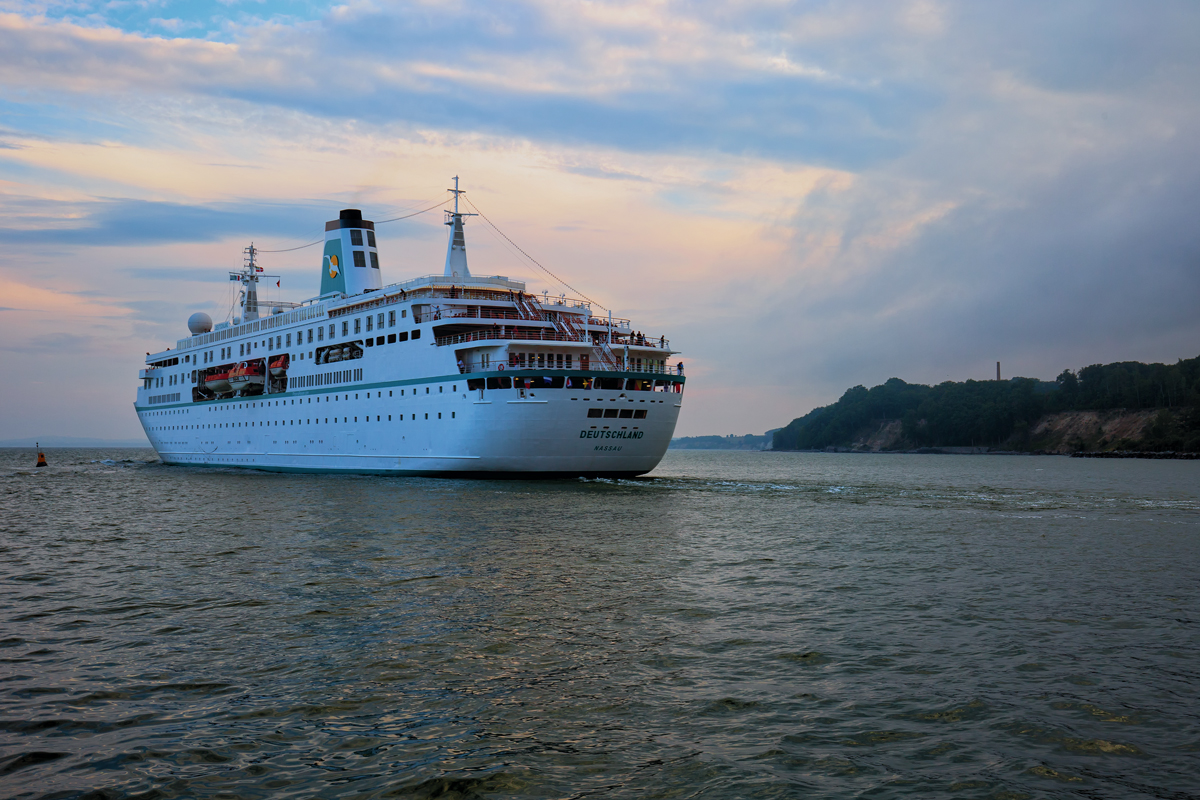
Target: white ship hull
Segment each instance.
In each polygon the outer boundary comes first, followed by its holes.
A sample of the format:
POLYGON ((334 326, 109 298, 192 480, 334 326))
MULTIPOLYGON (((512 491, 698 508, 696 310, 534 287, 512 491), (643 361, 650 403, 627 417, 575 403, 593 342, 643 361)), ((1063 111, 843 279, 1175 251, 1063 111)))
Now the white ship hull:
POLYGON ((333 391, 293 392, 212 402, 174 404, 142 412, 148 438, 164 463, 199 466, 242 467, 274 471, 363 473, 409 475, 508 473, 544 476, 630 476, 648 473, 662 458, 672 438, 681 405, 681 393, 658 391, 614 391, 553 388, 526 390, 522 399, 520 389, 466 390, 466 374, 433 381, 352 385, 333 391), (588 418, 590 409, 646 410, 642 419, 588 418))
POLYGON ((434 475, 635 476, 654 470, 670 444, 682 404, 685 378, 669 365, 670 343, 636 334, 626 320, 595 317, 588 302, 531 296, 517 280, 465 276, 460 226, 453 235, 446 274, 379 286, 373 226, 352 209, 327 225, 326 277, 339 273, 333 266, 342 264, 360 291, 329 293, 258 318, 253 251, 246 271, 233 275, 247 286, 243 308, 250 319, 213 327, 205 315, 175 347, 148 356, 135 406, 150 443, 166 464, 286 471, 434 475), (239 387, 233 379, 240 363, 270 363, 270 377, 239 387))

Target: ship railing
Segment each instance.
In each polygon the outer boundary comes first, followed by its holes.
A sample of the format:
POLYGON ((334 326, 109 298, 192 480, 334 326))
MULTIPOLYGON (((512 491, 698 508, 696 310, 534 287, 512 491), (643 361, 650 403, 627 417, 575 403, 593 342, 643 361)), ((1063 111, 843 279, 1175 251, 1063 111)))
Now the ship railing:
MULTIPOLYGON (((638 338, 628 342, 615 341, 610 345, 603 336, 590 335, 586 332, 574 330, 572 326, 566 325, 562 329, 552 330, 548 328, 528 329, 511 328, 507 326, 499 329, 473 331, 450 336, 438 337, 435 341, 438 346, 457 345, 474 341, 503 340, 553 341, 589 344, 604 352, 615 363, 624 359, 620 351, 625 347, 661 350, 671 354, 670 343, 665 337, 654 339, 646 337, 638 338)), ((430 321, 428 318, 416 321, 430 321)))
POLYGON ((415 323, 453 319, 487 319, 520 321, 525 319, 515 311, 485 307, 481 307, 477 309, 464 309, 458 308, 436 309, 426 313, 413 312, 413 318, 415 323))
POLYGON ((516 330, 481 330, 451 336, 439 337, 435 341, 438 346, 450 346, 473 342, 494 340, 511 341, 569 342, 573 343, 591 345, 590 340, 575 338, 550 329, 516 330))
POLYGON ((619 364, 612 365, 588 356, 573 358, 569 364, 564 358, 563 366, 558 366, 557 360, 553 365, 547 363, 539 363, 533 359, 523 359, 512 353, 508 361, 491 359, 473 359, 460 361, 458 369, 461 374, 518 370, 535 370, 556 373, 571 371, 606 372, 619 372, 666 376, 679 376, 683 374, 675 365, 661 365, 645 362, 640 365, 633 363, 624 368, 619 364))
MULTIPOLYGON (((632 322, 628 319, 615 317, 611 319, 611 327, 614 329, 628 330, 632 322)), ((610 320, 606 318, 592 317, 587 318, 587 325, 607 328, 610 327, 610 320)))

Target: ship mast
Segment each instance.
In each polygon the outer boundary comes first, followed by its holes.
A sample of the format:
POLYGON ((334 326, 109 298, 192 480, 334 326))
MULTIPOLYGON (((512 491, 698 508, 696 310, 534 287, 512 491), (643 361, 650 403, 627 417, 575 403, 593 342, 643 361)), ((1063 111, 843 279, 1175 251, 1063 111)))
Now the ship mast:
POLYGON ((253 242, 243 250, 245 262, 241 271, 237 272, 230 271, 230 280, 238 281, 242 284, 241 297, 242 317, 244 321, 258 320, 259 316, 259 304, 257 293, 259 274, 263 272, 263 268, 258 265, 256 259, 258 251, 253 242))
POLYGON ((463 228, 463 217, 478 215, 473 213, 459 212, 459 195, 465 194, 465 190, 459 190, 459 176, 454 176, 455 187, 449 190, 454 194, 454 211, 446 211, 447 217, 445 224, 451 227, 445 264, 444 277, 451 278, 470 278, 465 249, 465 236, 463 228))

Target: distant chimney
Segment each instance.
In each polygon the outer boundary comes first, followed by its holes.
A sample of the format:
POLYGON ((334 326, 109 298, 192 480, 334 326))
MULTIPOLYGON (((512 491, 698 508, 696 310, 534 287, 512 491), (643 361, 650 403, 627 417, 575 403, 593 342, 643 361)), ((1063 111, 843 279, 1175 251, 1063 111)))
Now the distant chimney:
POLYGON ((996 380, 1001 382, 1001 369, 999 360, 996 364, 996 380))

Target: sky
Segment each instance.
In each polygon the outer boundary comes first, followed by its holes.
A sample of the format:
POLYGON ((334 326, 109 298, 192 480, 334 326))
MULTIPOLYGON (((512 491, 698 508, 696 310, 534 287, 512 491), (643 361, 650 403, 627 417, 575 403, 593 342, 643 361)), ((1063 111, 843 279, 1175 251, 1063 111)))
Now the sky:
MULTIPOLYGON (((141 436, 132 404, 144 353, 175 345, 194 310, 227 320, 232 302, 226 271, 240 267, 245 245, 281 251, 322 237, 323 224, 348 205, 379 221, 437 203, 458 174, 469 197, 507 236, 567 284, 680 352, 690 380, 676 435, 761 433, 836 400, 846 388, 898 378, 926 383, 1014 374, 1051 380, 1064 369, 1123 360, 1171 362, 1200 355, 1200 6, 1194 2, 758 2, 440 1, 348 3, 145 0, 0 1, 0 362, 0 439, 55 435, 112 438, 141 436)), ((442 271, 447 230, 435 212, 378 226, 385 283, 442 271)), ((466 225, 471 270, 526 280, 533 291, 574 294, 524 259, 477 218, 466 225)), ((262 263, 281 283, 270 299, 300 300, 317 294, 320 255, 312 248, 263 255, 262 263)))

